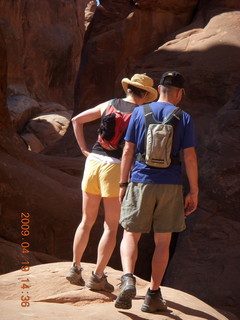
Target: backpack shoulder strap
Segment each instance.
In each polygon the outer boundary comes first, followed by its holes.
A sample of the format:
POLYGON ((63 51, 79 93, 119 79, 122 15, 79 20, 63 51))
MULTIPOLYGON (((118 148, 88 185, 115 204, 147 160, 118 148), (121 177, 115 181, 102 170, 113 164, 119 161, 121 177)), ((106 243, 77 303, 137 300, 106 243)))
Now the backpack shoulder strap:
POLYGON ((180 119, 183 112, 179 107, 177 107, 171 111, 166 117, 163 121, 162 123, 165 124, 170 124, 174 126, 180 119))
POLYGON ((117 98, 114 98, 114 100, 113 98, 109 104, 110 105, 114 106, 115 102, 116 102, 117 98))
POLYGON ((149 125, 149 124, 154 123, 158 123, 153 114, 153 112, 149 104, 147 104, 143 106, 144 113, 145 119, 145 121, 146 131, 147 129, 149 125))
POLYGON ((115 98, 111 100, 110 99, 107 106, 102 115, 102 117, 104 117, 109 109, 111 108, 109 107, 113 107, 116 111, 118 111, 115 107, 114 105, 116 100, 118 99, 115 98))
MULTIPOLYGON (((174 138, 176 129, 183 113, 183 110, 178 107, 171 112, 170 113, 166 118, 164 122, 165 124, 169 124, 172 125, 173 129, 173 140, 174 138)), ((171 164, 175 164, 176 165, 181 163, 179 158, 177 157, 173 157, 171 154, 171 164)))
MULTIPOLYGON (((145 125, 144 142, 144 151, 146 148, 147 132, 149 125, 153 123, 157 123, 157 122, 154 117, 153 112, 149 104, 147 104, 143 106, 144 115, 145 121, 145 125)), ((137 161, 144 162, 145 158, 145 150, 143 154, 139 153, 137 156, 137 161)))

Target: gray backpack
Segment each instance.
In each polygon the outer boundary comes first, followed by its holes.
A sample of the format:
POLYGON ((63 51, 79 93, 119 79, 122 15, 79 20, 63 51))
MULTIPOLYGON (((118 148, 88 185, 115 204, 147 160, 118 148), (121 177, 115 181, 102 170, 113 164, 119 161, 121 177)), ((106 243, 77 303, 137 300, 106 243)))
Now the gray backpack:
POLYGON ((157 121, 154 116, 149 104, 144 105, 145 123, 146 128, 145 131, 145 154, 139 154, 137 158, 138 161, 143 162, 150 166, 160 168, 166 168, 170 166, 170 164, 180 164, 179 158, 175 158, 171 155, 174 132, 183 112, 180 108, 176 108, 171 112, 167 116, 162 122, 157 121))

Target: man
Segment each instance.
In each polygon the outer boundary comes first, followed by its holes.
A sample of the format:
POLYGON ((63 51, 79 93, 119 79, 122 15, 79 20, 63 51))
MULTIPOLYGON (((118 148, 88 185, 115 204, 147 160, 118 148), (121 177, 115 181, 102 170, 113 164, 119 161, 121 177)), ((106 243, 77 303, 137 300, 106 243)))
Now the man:
MULTIPOLYGON (((142 233, 149 233, 153 227, 155 248, 152 260, 152 269, 150 287, 147 292, 141 310, 145 312, 156 312, 166 310, 167 305, 161 294, 160 287, 169 259, 169 249, 172 232, 182 232, 185 228, 185 217, 192 213, 197 208, 198 198, 198 178, 197 159, 195 149, 196 141, 193 123, 190 115, 183 111, 175 131, 171 154, 174 159, 179 159, 180 150, 183 149, 183 157, 190 188, 184 203, 182 192, 182 181, 180 160, 165 168, 157 168, 148 166, 144 161, 138 161, 139 155, 145 153, 145 123, 143 105, 133 111, 126 135, 121 166, 119 199, 122 203, 120 223, 124 229, 123 237, 120 250, 123 270, 124 274, 121 278, 121 290, 115 302, 115 308, 129 309, 132 305, 132 300, 136 294, 134 270, 138 254, 138 242, 142 233), (130 182, 128 185, 130 170, 131 172, 130 182), (133 159, 137 159, 133 165, 133 159)), ((176 71, 170 71, 163 74, 158 89, 160 95, 158 101, 149 104, 155 118, 161 122, 172 111, 181 100, 184 93, 184 77, 176 71)))
POLYGON ((75 233, 73 247, 73 263, 66 277, 69 282, 76 285, 84 286, 85 282, 82 276, 81 260, 88 243, 91 230, 97 218, 98 213, 101 200, 103 200, 104 210, 104 230, 98 246, 98 251, 96 267, 89 280, 86 286, 93 290, 101 290, 109 292, 114 291, 114 287, 107 280, 104 270, 113 252, 116 242, 116 236, 119 224, 120 206, 118 198, 119 192, 120 162, 122 155, 122 144, 117 145, 116 148, 106 149, 101 142, 97 141, 90 152, 87 146, 84 134, 83 125, 88 122, 101 118, 106 120, 107 114, 105 118, 106 109, 112 105, 121 113, 131 114, 135 107, 157 99, 158 93, 153 87, 153 80, 145 74, 136 74, 130 79, 126 78, 122 79, 122 85, 127 97, 105 102, 95 107, 82 112, 74 117, 72 120, 74 132, 79 146, 83 154, 87 157, 82 183, 82 219, 75 233))

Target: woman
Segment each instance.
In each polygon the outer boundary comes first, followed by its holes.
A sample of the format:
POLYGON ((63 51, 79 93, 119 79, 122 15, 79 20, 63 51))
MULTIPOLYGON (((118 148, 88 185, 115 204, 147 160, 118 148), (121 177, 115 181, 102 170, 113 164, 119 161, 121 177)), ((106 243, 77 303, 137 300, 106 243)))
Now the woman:
POLYGON ((132 113, 135 107, 152 101, 157 98, 157 92, 153 87, 153 80, 144 74, 135 74, 131 79, 125 78, 122 81, 122 85, 127 97, 120 99, 113 99, 114 102, 108 101, 97 106, 80 113, 72 119, 73 128, 79 146, 83 154, 87 157, 82 183, 82 219, 76 231, 73 246, 73 264, 66 278, 73 284, 84 286, 85 282, 82 277, 81 259, 87 245, 92 227, 96 220, 98 213, 101 199, 103 199, 105 217, 104 224, 104 230, 98 246, 98 252, 96 266, 95 270, 92 274, 87 285, 92 290, 101 290, 109 292, 113 292, 114 288, 107 280, 104 270, 111 256, 116 244, 116 236, 118 227, 120 211, 120 204, 118 198, 119 191, 120 161, 122 154, 122 146, 120 145, 114 150, 107 150, 97 141, 94 145, 91 152, 88 150, 83 130, 83 124, 103 117, 109 105, 113 103, 115 108, 124 113, 132 113))

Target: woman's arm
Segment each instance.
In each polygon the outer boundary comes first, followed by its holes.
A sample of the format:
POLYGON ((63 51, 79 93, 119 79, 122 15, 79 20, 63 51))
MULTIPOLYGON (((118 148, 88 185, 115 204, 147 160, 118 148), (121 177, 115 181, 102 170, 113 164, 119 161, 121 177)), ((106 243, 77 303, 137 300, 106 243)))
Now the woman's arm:
POLYGON ((87 147, 86 141, 84 136, 83 127, 84 123, 87 123, 95 120, 101 118, 102 115, 104 111, 107 107, 109 102, 105 102, 93 108, 87 110, 80 113, 76 116, 71 119, 75 136, 79 146, 83 154, 87 157, 90 153, 87 147))

